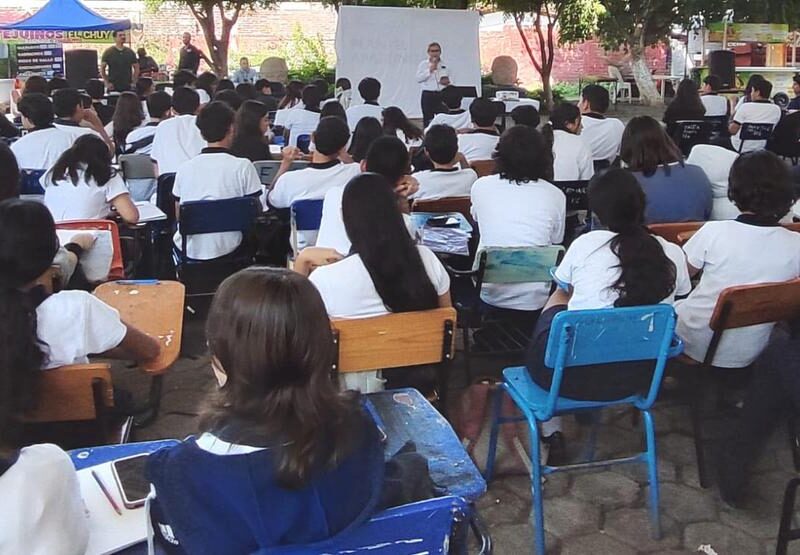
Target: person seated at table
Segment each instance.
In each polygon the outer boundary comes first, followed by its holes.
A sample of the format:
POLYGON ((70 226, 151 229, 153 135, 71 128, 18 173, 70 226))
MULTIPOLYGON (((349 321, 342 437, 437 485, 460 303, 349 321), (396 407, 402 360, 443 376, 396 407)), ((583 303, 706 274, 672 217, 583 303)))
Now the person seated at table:
POLYGON ((45 170, 50 168, 66 150, 70 148, 74 141, 74 134, 53 126, 54 118, 53 104, 48 97, 40 93, 31 93, 23 96, 18 103, 18 109, 21 115, 23 127, 29 132, 11 145, 11 149, 15 156, 20 168, 45 170))
POLYGON ((800 74, 795 74, 792 79, 792 90, 795 96, 790 102, 786 109, 792 111, 796 110, 800 110, 800 74))
POLYGON ((594 174, 593 158, 590 150, 586 142, 581 135, 582 118, 578 107, 568 103, 563 103, 556 106, 551 112, 548 124, 544 125, 541 132, 546 142, 551 145, 553 156, 553 177, 555 181, 588 181, 594 174))
POLYGON ((404 112, 398 107, 388 107, 383 110, 383 124, 384 134, 391 136, 397 136, 405 144, 408 149, 418 147, 422 144, 423 136, 423 131, 408 119, 404 112))
POLYGON ((154 58, 148 55, 144 47, 137 48, 137 58, 139 66, 140 75, 144 77, 151 78, 160 71, 159 65, 157 63, 154 58))
POLYGON ((699 167, 684 163, 682 154, 658 121, 648 116, 637 116, 630 120, 623 135, 620 158, 639 181, 647 197, 646 223, 666 223, 690 221, 706 221, 710 217, 713 197, 711 185, 704 171, 699 167))
POLYGON ((510 116, 514 125, 525 125, 535 129, 539 127, 541 120, 539 112, 534 105, 521 105, 512 109, 510 116))
POLYGON ((363 100, 363 104, 356 105, 352 105, 346 109, 347 119, 350 130, 354 131, 359 121, 365 117, 372 117, 382 121, 382 108, 379 104, 378 100, 380 96, 381 88, 381 82, 374 78, 368 77, 363 79, 359 82, 358 89, 359 93, 363 100))
MULTIPOLYGON (((692 277, 702 271, 699 283, 687 299, 676 304, 678 319, 676 332, 684 341, 684 354, 696 361, 703 361, 713 333, 709 323, 720 293, 725 289, 732 286, 785 281, 800 277, 800 234, 787 230, 779 225, 780 219, 791 210, 796 198, 788 168, 782 160, 768 150, 741 155, 731 166, 728 195, 742 214, 734 220, 707 223, 691 237, 684 247, 692 277)), ((763 324, 728 330, 724 333, 717 349, 712 365, 723 368, 742 368, 751 364, 766 346, 774 324, 763 324)))
POLYGON ((128 91, 123 93, 118 97, 113 118, 111 122, 107 127, 107 131, 114 141, 116 154, 120 154, 124 153, 128 135, 132 131, 141 127, 145 120, 145 116, 142 110, 141 102, 135 93, 128 91))
POLYGON ((427 132, 432 126, 441 124, 448 125, 457 130, 471 128, 472 124, 471 115, 469 111, 462 109, 462 95, 459 88, 453 85, 449 85, 442 90, 441 94, 442 102, 447 111, 435 114, 425 131, 427 132))
POLYGON ((113 151, 113 144, 97 114, 93 109, 83 109, 81 94, 75 89, 69 88, 63 88, 56 91, 52 96, 53 107, 56 118, 53 123, 56 128, 75 139, 87 134, 97 134, 113 151))
POLYGON ((181 87, 174 90, 172 97, 172 108, 175 116, 160 123, 156 128, 150 155, 156 166, 156 174, 160 176, 175 172, 182 163, 197 156, 207 145, 196 125, 196 114, 200 104, 199 97, 196 91, 187 87, 181 87))
POLYGON ((717 117, 728 116, 730 113, 730 104, 727 98, 719 94, 719 91, 722 87, 722 82, 720 77, 714 74, 710 74, 704 79, 703 84, 702 93, 700 99, 706 109, 705 113, 705 117, 717 117))
POLYGON ((86 82, 85 89, 86 93, 92 98, 92 106, 104 126, 109 124, 113 117, 115 107, 107 105, 105 99, 106 91, 104 81, 100 79, 91 79, 86 82))
POLYGON ((770 100, 772 89, 772 83, 762 78, 753 84, 750 101, 738 108, 728 129, 731 135, 728 141, 720 144, 738 152, 750 152, 765 149, 767 140, 751 140, 741 141, 740 136, 742 125, 747 123, 772 125, 772 130, 779 122, 782 116, 782 110, 770 100))
POLYGON ((706 114, 706 109, 698 92, 695 82, 690 79, 683 79, 678 86, 674 97, 667 107, 662 120, 666 125, 666 131, 669 136, 677 140, 676 135, 678 127, 678 122, 684 120, 703 120, 706 114))
MULTIPOLYGON (((585 233, 574 240, 554 274, 560 286, 549 298, 536 324, 526 358, 526 365, 533 381, 546 390, 550 390, 553 370, 544 364, 546 348, 553 320, 560 312, 671 303, 679 296, 689 293, 691 285, 684 255, 680 247, 652 234, 644 225, 645 196, 634 176, 628 170, 612 169, 593 178, 588 189, 589 208, 599 221, 602 228, 585 233)), ((646 391, 652 380, 653 362, 647 361, 586 366, 565 370, 560 387, 560 396, 581 400, 615 400, 646 391)))
POLYGON ((320 120, 320 106, 321 96, 319 88, 313 85, 308 85, 303 89, 302 96, 303 107, 292 110, 287 113, 283 121, 283 125, 285 130, 288 146, 297 146, 298 137, 302 135, 309 135, 313 132, 320 120))
POLYGON ((123 178, 112 166, 112 156, 101 139, 93 135, 87 135, 77 139, 71 148, 65 151, 50 170, 40 180, 45 191, 44 202, 56 221, 95 219, 109 219, 112 215, 112 207, 124 222, 135 225, 139 219, 139 212, 133 201, 123 178))
POLYGON ((462 197, 470 195, 471 187, 478 177, 473 169, 460 167, 461 158, 458 152, 458 136, 454 128, 448 125, 438 124, 430 126, 426 133, 424 143, 425 149, 433 165, 433 169, 413 173, 419 184, 419 190, 411 197, 416 200, 428 200, 449 197, 462 197))
POLYGON ((250 267, 226 279, 216 293, 207 322, 207 337, 214 374, 220 388, 201 417, 198 435, 149 455, 146 472, 155 492, 150 514, 159 544, 172 553, 265 553, 282 545, 315 543, 362 525, 378 509, 384 480, 384 454, 377 427, 354 392, 341 393, 329 374, 336 355, 328 316, 319 293, 306 277, 281 268, 250 267))
POLYGON ((240 60, 240 67, 233 72, 231 79, 236 85, 243 83, 247 83, 254 84, 259 78, 259 72, 254 68, 250 67, 250 63, 248 57, 242 57, 240 60))
POLYGON ((459 152, 464 155, 465 159, 469 162, 492 159, 496 147, 499 139, 499 134, 495 125, 497 114, 497 108, 495 103, 487 99, 477 97, 470 105, 469 111, 473 129, 459 135, 459 152))
MULTIPOLYGON (((348 149, 348 153, 354 162, 359 163, 366 158, 367 153, 373 142, 384 134, 381 123, 378 119, 371 117, 363 117, 356 126, 353 132, 351 143, 348 149)), ((332 104, 342 106, 338 103, 328 103, 323 109, 332 104)))
MULTIPOLYGON (((235 156, 230 151, 234 135, 234 112, 224 103, 214 101, 204 107, 197 117, 197 126, 208 145, 200 154, 180 165, 176 171, 173 194, 176 199, 176 213, 180 214, 180 205, 189 201, 214 200, 253 196, 259 197, 263 204, 264 188, 253 165, 248 159, 235 156)), ((226 232, 194 235, 187 239, 187 256, 192 259, 207 260, 218 258, 232 253, 244 243, 241 231, 226 232)), ((181 247, 180 227, 174 238, 175 245, 181 247)))
POLYGON ((149 121, 143 125, 130 131, 125 139, 124 154, 140 154, 149 155, 152 151, 152 146, 157 128, 160 123, 170 118, 172 114, 171 108, 172 100, 169 94, 163 91, 156 91, 147 97, 145 102, 147 110, 149 121))
POLYGON ((253 162, 273 159, 269 149, 267 134, 269 130, 269 120, 266 106, 261 102, 254 100, 249 100, 244 102, 236 113, 234 127, 235 131, 230 153, 241 158, 245 158, 253 162))
POLYGON ((616 160, 619 154, 625 125, 618 119, 605 116, 610 106, 610 100, 608 90, 602 86, 593 84, 585 86, 582 91, 579 106, 582 116, 582 135, 591 150, 596 169, 607 167, 616 160))

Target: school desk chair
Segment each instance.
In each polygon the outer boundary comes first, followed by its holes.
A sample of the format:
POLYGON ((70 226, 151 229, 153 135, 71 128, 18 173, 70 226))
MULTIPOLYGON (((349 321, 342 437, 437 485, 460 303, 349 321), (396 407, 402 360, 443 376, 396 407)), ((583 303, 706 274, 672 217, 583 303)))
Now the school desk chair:
POLYGON ((301 232, 305 239, 303 247, 315 245, 321 222, 323 205, 323 199, 308 199, 296 201, 290 206, 290 245, 295 258, 301 249, 299 235, 301 232))
POLYGON ((729 118, 726 114, 721 116, 706 116, 702 119, 709 124, 710 138, 712 140, 716 140, 729 135, 728 127, 729 123, 729 118))
POLYGON ((784 159, 789 158, 793 165, 797 165, 800 160, 800 112, 795 112, 784 116, 775 128, 766 148, 784 159))
POLYGON ((43 169, 20 169, 20 196, 42 197, 45 193, 44 189, 40 183, 40 179, 47 171, 43 169))
POLYGON ((667 241, 682 246, 681 237, 688 233, 693 233, 700 229, 706 222, 701 221, 695 222, 683 222, 671 223, 649 224, 647 227, 651 232, 667 241))
POLYGON ((153 163, 148 155, 144 154, 121 154, 118 158, 123 177, 126 181, 134 179, 156 179, 155 168, 153 163))
POLYGON ((475 160, 470 162, 470 167, 475 171, 479 178, 495 174, 496 172, 496 162, 493 160, 475 160))
POLYGON ((444 197, 436 199, 423 199, 413 200, 411 208, 412 212, 445 213, 449 213, 456 212, 462 214, 467 221, 474 227, 475 223, 471 214, 471 197, 467 196, 460 197, 444 197))
POLYGON ((688 156, 695 145, 699 144, 709 144, 711 137, 711 124, 703 120, 678 120, 672 138, 685 157, 688 156))
POLYGON ((741 155, 745 142, 754 140, 761 141, 768 141, 772 134, 775 125, 768 123, 742 123, 739 133, 740 144, 737 152, 741 155))
POLYGON ((69 230, 94 231, 110 231, 113 250, 112 260, 107 279, 112 280, 124 279, 126 275, 124 265, 121 241, 118 227, 115 221, 109 220, 69 220, 56 223, 56 229, 69 230))
POLYGON ((800 529, 796 528, 792 528, 792 523, 795 512, 795 506, 797 490, 800 485, 800 478, 792 478, 787 483, 782 504, 781 517, 775 552, 776 555, 787 555, 788 543, 800 539, 800 529))
POLYGON ((667 359, 679 354, 684 346, 674 332, 676 317, 673 308, 668 305, 647 306, 560 312, 553 320, 545 356, 545 365, 553 370, 552 385, 548 391, 534 383, 525 367, 506 368, 503 372, 504 380, 494 400, 493 417, 485 474, 487 481, 492 480, 499 424, 527 420, 531 439, 531 483, 533 508, 534 550, 537 555, 545 555, 545 535, 542 478, 550 473, 632 463, 645 463, 648 471, 651 530, 653 538, 660 539, 659 492, 654 421, 650 411, 657 397, 667 359), (541 464, 539 424, 559 415, 595 411, 618 406, 632 406, 643 414, 646 448, 644 452, 617 459, 594 460, 595 426, 589 438, 588 461, 556 467, 541 464), (648 392, 613 401, 575 400, 559 396, 564 372, 578 366, 619 363, 631 361, 653 361, 654 369, 648 392), (521 417, 501 417, 502 396, 504 392, 508 394, 522 413, 521 417))
MULTIPOLYGON (((261 182, 266 187, 271 187, 280 168, 281 160, 265 160, 253 162, 255 168, 261 182)), ((288 170, 289 172, 308 167, 309 163, 308 161, 300 160, 294 160, 288 170)))

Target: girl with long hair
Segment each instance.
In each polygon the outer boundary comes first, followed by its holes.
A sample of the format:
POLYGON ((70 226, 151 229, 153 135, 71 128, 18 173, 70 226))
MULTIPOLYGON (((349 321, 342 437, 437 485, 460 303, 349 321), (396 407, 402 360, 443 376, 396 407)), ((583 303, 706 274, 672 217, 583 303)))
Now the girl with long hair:
POLYGON ((145 120, 145 115, 143 111, 141 101, 135 93, 131 92, 123 92, 118 98, 110 126, 110 134, 114 142, 116 154, 121 154, 124 150, 128 134, 133 130, 140 127, 145 120))
POLYGON ((677 129, 677 122, 683 120, 703 120, 706 112, 706 108, 701 99, 696 83, 690 79, 685 79, 680 82, 674 97, 664 112, 663 121, 666 125, 666 131, 669 136, 675 138, 677 129))
POLYGON ((289 109, 298 106, 302 101, 302 93, 305 86, 303 82, 296 80, 292 80, 287 85, 285 89, 285 95, 278 104, 278 109, 289 109))
POLYGON ((235 132, 231 150, 234 155, 242 158, 246 158, 253 162, 272 159, 266 134, 269 129, 269 122, 267 108, 263 103, 255 100, 248 100, 243 102, 236 114, 235 123, 235 132))
POLYGON ((200 421, 200 435, 155 453, 148 459, 147 474, 157 494, 150 510, 157 534, 169 530, 171 553, 262 553, 282 545, 313 543, 350 530, 366 520, 377 507, 383 481, 383 453, 376 427, 353 393, 340 393, 330 375, 336 356, 330 325, 321 296, 306 278, 285 269, 250 267, 226 279, 216 293, 207 322, 207 338, 214 374, 220 387, 200 421))
POLYGON ((348 152, 351 156, 353 161, 359 163, 366 158, 367 152, 374 141, 383 135, 383 129, 379 120, 371 117, 363 117, 357 124, 354 131, 348 152))
POLYGON ((383 125, 384 133, 391 136, 396 136, 403 141, 407 148, 417 147, 421 146, 424 135, 422 130, 410 121, 402 110, 398 107, 391 106, 383 109, 383 125))
POLYGON ((580 135, 582 128, 580 110, 575 104, 563 103, 556 106, 551 112, 549 122, 542 127, 541 132, 546 142, 552 147, 554 168, 554 181, 582 181, 589 180, 594 174, 593 158, 590 149, 580 135))

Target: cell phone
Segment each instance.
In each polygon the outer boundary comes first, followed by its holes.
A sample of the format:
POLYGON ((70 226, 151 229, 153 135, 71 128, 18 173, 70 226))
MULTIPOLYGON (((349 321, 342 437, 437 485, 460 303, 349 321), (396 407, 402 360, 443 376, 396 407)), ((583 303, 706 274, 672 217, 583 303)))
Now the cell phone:
POLYGON ((83 93, 79 96, 81 97, 82 106, 85 110, 92 107, 92 98, 87 94, 83 93))
POLYGON ((447 228, 459 227, 459 222, 457 218, 450 216, 435 216, 427 219, 426 225, 432 227, 449 227, 447 228))
POLYGON ((144 505, 146 498, 150 492, 151 487, 149 482, 145 476, 145 468, 148 458, 148 454, 143 454, 112 461, 112 472, 115 480, 120 491, 124 506, 129 509, 132 509, 144 505))

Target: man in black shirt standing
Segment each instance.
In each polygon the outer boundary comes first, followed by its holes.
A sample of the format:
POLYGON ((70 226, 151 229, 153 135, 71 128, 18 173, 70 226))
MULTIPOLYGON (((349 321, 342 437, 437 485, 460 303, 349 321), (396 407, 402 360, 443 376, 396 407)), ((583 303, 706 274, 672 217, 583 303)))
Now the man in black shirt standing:
POLYGON ((187 69, 196 75, 198 71, 200 62, 201 59, 205 60, 209 65, 213 67, 212 61, 199 49, 192 44, 192 38, 191 33, 185 32, 182 37, 183 46, 180 51, 178 70, 187 69))
POLYGON ((104 52, 101 59, 101 74, 109 91, 123 92, 131 89, 131 84, 139 78, 139 69, 138 58, 133 50, 125 46, 127 37, 125 31, 114 31, 113 36, 115 40, 115 44, 104 52))

